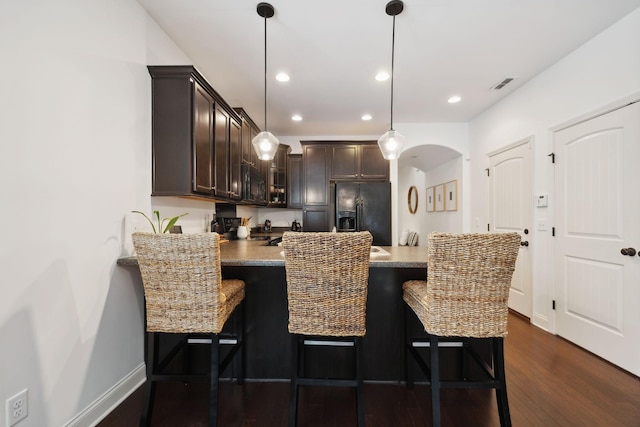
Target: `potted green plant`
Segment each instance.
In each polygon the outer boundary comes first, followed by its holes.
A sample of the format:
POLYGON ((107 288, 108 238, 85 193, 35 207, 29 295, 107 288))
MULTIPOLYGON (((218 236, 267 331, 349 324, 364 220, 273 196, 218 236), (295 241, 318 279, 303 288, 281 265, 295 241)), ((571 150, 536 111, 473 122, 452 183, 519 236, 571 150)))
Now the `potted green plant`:
POLYGON ((151 219, 143 212, 134 210, 133 213, 137 213, 143 215, 151 225, 154 233, 167 233, 175 225, 179 218, 184 216, 189 213, 184 213, 180 215, 168 218, 160 219, 160 215, 158 210, 154 210, 153 213, 157 221, 157 230, 155 225, 151 219), (164 225, 166 221, 166 226, 164 225))

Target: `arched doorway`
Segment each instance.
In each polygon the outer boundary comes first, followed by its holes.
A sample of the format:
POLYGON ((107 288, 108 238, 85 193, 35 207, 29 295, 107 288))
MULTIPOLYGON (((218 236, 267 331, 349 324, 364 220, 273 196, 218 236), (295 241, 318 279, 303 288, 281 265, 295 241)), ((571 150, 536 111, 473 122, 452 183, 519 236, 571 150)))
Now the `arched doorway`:
POLYGON ((398 191, 397 222, 400 235, 406 228, 419 233, 418 246, 425 246, 427 242, 427 236, 430 231, 463 232, 462 201, 463 158, 461 153, 449 147, 429 144, 411 147, 403 152, 398 160, 398 191), (457 201, 455 207, 451 202, 448 209, 427 211, 429 196, 426 191, 448 183, 450 187, 455 184, 457 189, 455 193, 457 201), (415 213, 410 212, 406 202, 408 191, 414 185, 418 190, 418 207, 415 213))

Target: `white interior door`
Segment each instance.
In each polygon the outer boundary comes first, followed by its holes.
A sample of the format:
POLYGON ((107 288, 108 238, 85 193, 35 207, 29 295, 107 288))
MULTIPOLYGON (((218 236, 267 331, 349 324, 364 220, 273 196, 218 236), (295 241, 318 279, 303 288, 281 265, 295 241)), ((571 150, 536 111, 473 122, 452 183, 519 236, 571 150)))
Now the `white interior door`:
POLYGON ((531 232, 533 203, 532 176, 532 140, 528 139, 506 150, 490 155, 490 168, 489 173, 490 191, 490 230, 494 232, 519 232, 523 243, 527 246, 521 246, 513 276, 509 299, 509 307, 514 310, 530 318, 532 314, 532 267, 531 232))
POLYGON ((556 289, 556 330, 558 334, 636 375, 640 375, 640 256, 622 255, 621 250, 632 247, 640 251, 640 220, 638 214, 640 204, 640 102, 556 132, 554 139, 556 164, 555 178, 556 214, 555 285, 556 289))

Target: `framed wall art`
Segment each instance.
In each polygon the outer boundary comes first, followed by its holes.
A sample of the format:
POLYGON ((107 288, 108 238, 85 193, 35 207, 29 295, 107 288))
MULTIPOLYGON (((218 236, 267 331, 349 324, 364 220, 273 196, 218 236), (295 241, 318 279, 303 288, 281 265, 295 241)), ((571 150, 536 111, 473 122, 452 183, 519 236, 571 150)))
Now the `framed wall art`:
POLYGON ((440 184, 436 186, 435 187, 435 193, 434 197, 435 201, 435 211, 440 212, 440 211, 444 211, 444 184, 440 184))
POLYGON ((434 197, 434 187, 432 186, 427 188, 426 193, 426 204, 427 212, 434 212, 435 208, 434 197))
POLYGON ((444 184, 445 186, 445 211, 457 211, 457 180, 453 180, 444 184))

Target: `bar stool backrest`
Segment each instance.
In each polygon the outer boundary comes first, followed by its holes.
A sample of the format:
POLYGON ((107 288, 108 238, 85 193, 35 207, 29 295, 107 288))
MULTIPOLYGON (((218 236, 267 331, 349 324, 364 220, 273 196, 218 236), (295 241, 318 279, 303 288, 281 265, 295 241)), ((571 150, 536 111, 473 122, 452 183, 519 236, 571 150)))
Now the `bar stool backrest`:
POLYGON ((288 298, 289 320, 288 329, 290 333, 305 335, 336 336, 364 336, 366 331, 366 307, 368 284, 370 252, 373 236, 368 232, 335 233, 325 232, 284 232, 282 244, 284 251, 288 298))
MULTIPOLYGON (((183 333, 219 333, 236 304, 229 304, 221 290, 222 280, 220 262, 219 237, 217 233, 181 234, 157 234, 136 232, 132 236, 142 277, 145 295, 147 332, 183 333)), ((245 296, 243 291, 238 302, 245 296)))
POLYGON ((426 316, 420 316, 428 333, 441 336, 472 337, 482 338, 506 336, 509 290, 521 240, 518 233, 456 234, 434 232, 429 235, 427 262, 427 290, 423 307, 428 311, 426 316))

